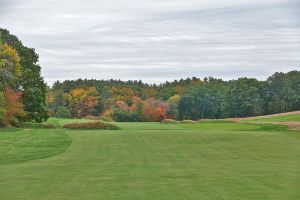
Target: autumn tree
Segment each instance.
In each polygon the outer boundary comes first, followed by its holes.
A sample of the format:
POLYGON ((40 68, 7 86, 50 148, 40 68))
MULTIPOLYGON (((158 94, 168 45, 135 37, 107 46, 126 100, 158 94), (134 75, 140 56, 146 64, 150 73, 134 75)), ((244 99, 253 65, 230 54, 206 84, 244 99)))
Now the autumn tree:
POLYGON ((97 96, 87 96, 83 99, 82 116, 92 115, 96 115, 99 113, 95 112, 96 105, 97 106, 99 104, 99 100, 97 96))
POLYGON ((0 125, 3 125, 6 109, 5 103, 5 99, 3 94, 4 93, 0 91, 0 125))
POLYGON ((9 86, 15 86, 16 84, 17 79, 20 77, 21 73, 20 57, 18 55, 16 50, 10 46, 6 44, 1 45, 0 43, 0 90, 5 90, 5 88, 9 86))
MULTIPOLYGON (((22 96, 20 100, 24 105, 24 109, 27 114, 26 120, 31 121, 41 122, 47 120, 48 116, 48 110, 46 102, 46 98, 47 88, 41 75, 41 68, 38 63, 39 58, 34 49, 26 47, 21 42, 16 36, 12 35, 5 29, 0 29, 0 41, 1 45, 6 44, 15 49, 20 59, 21 72, 19 77, 17 79, 17 87, 22 89, 22 96)), ((3 67, 3 60, 1 63, 3 67)), ((12 49, 10 51, 14 53, 12 49)), ((4 76, 10 75, 5 72, 7 75, 4 76)), ((19 67, 15 68, 18 69, 19 67)))
POLYGON ((179 112, 178 108, 180 100, 180 96, 177 94, 173 96, 168 99, 167 103, 169 104, 170 108, 170 118, 176 119, 177 117, 178 119, 179 112))
POLYGON ((4 106, 5 110, 4 113, 4 117, 2 121, 3 125, 7 127, 11 126, 11 123, 14 118, 15 117, 20 116, 24 116, 25 114, 23 109, 23 105, 20 103, 21 93, 19 92, 15 92, 12 88, 8 87, 5 91, 3 95, 4 97, 4 106))
POLYGON ((79 117, 80 119, 81 115, 83 106, 83 101, 86 96, 86 93, 84 89, 78 88, 77 89, 71 90, 68 95, 67 98, 70 112, 72 117, 79 117))

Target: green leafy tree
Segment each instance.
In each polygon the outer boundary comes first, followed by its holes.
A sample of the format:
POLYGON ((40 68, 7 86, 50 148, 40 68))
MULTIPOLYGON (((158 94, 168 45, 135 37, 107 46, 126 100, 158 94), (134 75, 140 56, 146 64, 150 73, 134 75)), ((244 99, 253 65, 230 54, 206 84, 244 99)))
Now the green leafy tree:
POLYGON ((259 115, 263 114, 263 107, 264 103, 261 88, 261 83, 255 79, 241 78, 230 82, 227 88, 226 93, 224 104, 225 115, 231 117, 243 117, 259 115))
POLYGON ((57 108, 56 115, 57 118, 70 118, 71 116, 70 112, 69 111, 66 107, 62 106, 61 106, 57 108))

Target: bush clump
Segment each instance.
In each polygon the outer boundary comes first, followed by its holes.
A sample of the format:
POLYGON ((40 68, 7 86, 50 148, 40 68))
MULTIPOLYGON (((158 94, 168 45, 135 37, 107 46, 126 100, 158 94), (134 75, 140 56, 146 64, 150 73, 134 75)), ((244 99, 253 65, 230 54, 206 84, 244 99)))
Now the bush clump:
POLYGON ((114 120, 118 122, 137 122, 144 121, 143 117, 137 113, 135 112, 129 112, 119 109, 115 109, 112 115, 113 120, 114 120))
POLYGON ((71 115, 69 111, 66 107, 62 106, 61 106, 57 108, 56 114, 56 118, 70 118, 71 115))
POLYGON ((11 122, 11 124, 13 127, 20 128, 21 127, 21 123, 17 118, 13 118, 11 122))
POLYGON ((72 129, 81 129, 90 130, 88 129, 94 130, 92 129, 97 130, 97 129, 106 130, 119 130, 120 128, 118 126, 111 124, 99 121, 95 121, 97 122, 92 122, 74 123, 69 123, 64 125, 63 128, 72 129))
POLYGON ((53 129, 57 127, 53 124, 49 123, 38 123, 26 122, 22 122, 24 123, 20 123, 19 128, 23 128, 38 129, 53 129))
POLYGON ((180 122, 185 123, 197 123, 197 121, 191 120, 183 120, 180 122))
POLYGON ((165 119, 160 122, 163 124, 169 124, 178 123, 180 122, 173 119, 165 119))

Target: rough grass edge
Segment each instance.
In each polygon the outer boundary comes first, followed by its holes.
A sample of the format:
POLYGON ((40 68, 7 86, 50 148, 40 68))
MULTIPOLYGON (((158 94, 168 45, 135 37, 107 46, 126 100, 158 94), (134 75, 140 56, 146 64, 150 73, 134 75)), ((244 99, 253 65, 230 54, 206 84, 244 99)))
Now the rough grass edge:
POLYGON ((21 123, 17 126, 15 127, 19 128, 23 128, 38 129, 54 129, 57 127, 54 124, 50 123, 39 123, 27 122, 23 122, 21 123))

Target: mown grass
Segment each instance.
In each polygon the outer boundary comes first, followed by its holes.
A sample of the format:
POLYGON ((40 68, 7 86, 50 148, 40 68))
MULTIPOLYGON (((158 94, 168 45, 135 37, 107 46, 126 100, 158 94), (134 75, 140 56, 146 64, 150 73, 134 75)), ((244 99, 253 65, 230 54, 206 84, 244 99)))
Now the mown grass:
POLYGON ((47 122, 48 123, 54 124, 57 128, 62 128, 63 126, 64 125, 70 123, 79 122, 77 123, 86 122, 92 122, 95 120, 83 119, 67 119, 59 118, 55 118, 51 117, 53 118, 49 118, 47 122))
MULTIPOLYGON (((289 128, 283 125, 259 124, 241 124, 228 121, 220 120, 208 120, 204 121, 195 123, 170 123, 164 124, 156 122, 107 122, 117 126, 125 130, 182 130, 186 129, 188 130, 192 129, 203 130, 215 130, 219 131, 220 130, 243 131, 272 130, 286 130, 289 128)), ((94 120, 82 119, 70 119, 50 118, 47 122, 53 124, 60 128, 61 128, 66 124, 73 123, 90 122, 94 122, 94 120)))
POLYGON ((1 130, 0 128, 0 165, 17 163, 44 158, 55 155, 59 154, 65 151, 71 143, 71 138, 62 130, 58 130, 54 131, 50 130, 27 130, 7 129, 1 130))
MULTIPOLYGON (((0 199, 44 199, 68 200, 95 199, 128 200, 137 199, 154 200, 159 199, 168 200, 197 199, 212 200, 216 199, 231 200, 251 200, 255 199, 274 200, 294 200, 300 198, 300 136, 299 132, 287 130, 286 126, 270 125, 242 124, 222 122, 213 123, 209 122, 202 122, 193 124, 128 123, 117 123, 123 130, 104 131, 80 130, 76 131, 55 129, 56 130, 41 130, 39 134, 34 130, 38 139, 30 138, 37 143, 29 145, 37 150, 31 152, 32 156, 39 153, 39 142, 43 143, 49 140, 47 135, 54 132, 58 134, 67 134, 72 140, 70 147, 63 153, 43 159, 32 160, 28 162, 0 165, 0 199)), ((0 134, 8 135, 13 134, 22 136, 13 138, 16 142, 23 143, 23 130, 2 130, 0 134)), ((64 124, 66 120, 57 120, 58 124, 64 124)), ((20 151, 24 149, 22 146, 14 145, 20 151)), ((59 149, 58 144, 51 145, 59 149)), ((30 135, 30 131, 25 132, 30 135)))

